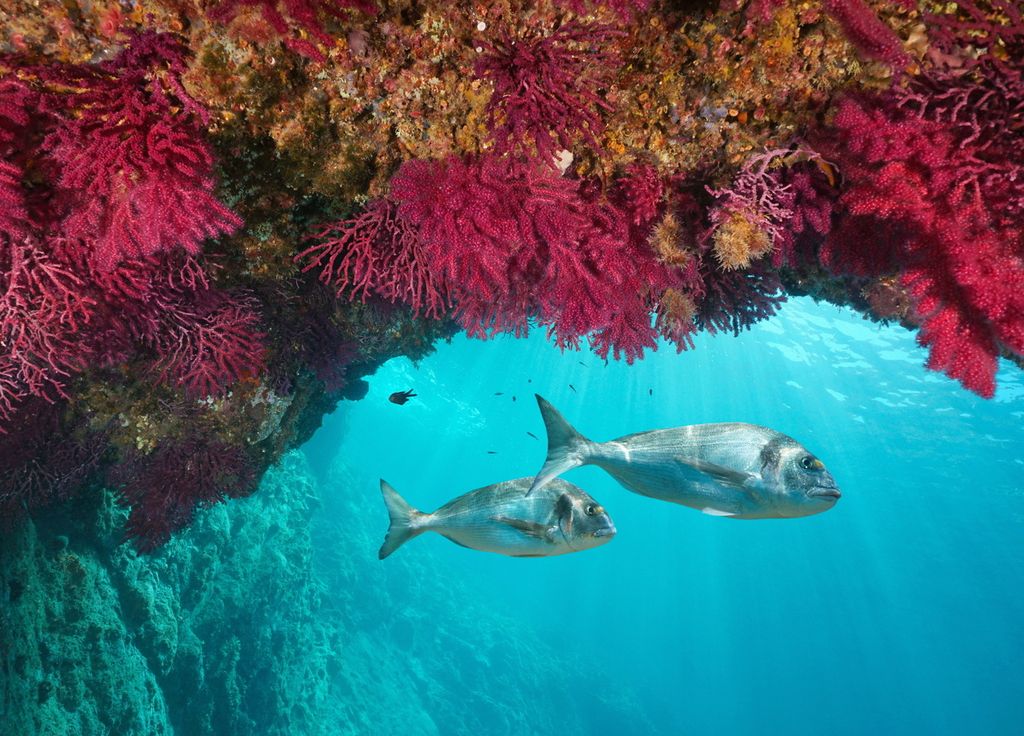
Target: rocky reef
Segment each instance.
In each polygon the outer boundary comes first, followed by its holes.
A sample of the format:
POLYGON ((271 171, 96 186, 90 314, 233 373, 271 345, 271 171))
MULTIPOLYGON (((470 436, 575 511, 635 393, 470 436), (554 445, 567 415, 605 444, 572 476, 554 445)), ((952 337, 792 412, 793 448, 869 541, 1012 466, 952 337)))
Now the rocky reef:
POLYGON ((14 535, 26 518, 110 489, 127 514, 122 534, 143 551, 159 548, 207 505, 250 494, 267 468, 306 439, 339 401, 362 396, 362 378, 393 355, 421 356, 457 329, 479 337, 543 329, 562 348, 588 347, 604 359, 636 360, 663 339, 686 351, 696 331, 738 333, 775 313, 787 294, 809 294, 915 330, 933 368, 990 398, 1000 355, 1021 363, 1024 352, 1024 18, 1013 0, 797 0, 509 0, 501 3, 334 0, 10 0, 0 12, 0 519, 14 535))
POLYGON ((1024 360, 1024 17, 1016 0, 502 0, 6 0, 0 10, 0 731, 19 734, 534 733, 581 732, 650 733, 630 703, 581 702, 565 691, 567 665, 490 612, 455 607, 455 591, 415 585, 425 565, 406 557, 382 569, 362 563, 377 536, 356 524, 342 535, 315 523, 317 505, 332 504, 335 518, 367 518, 359 493, 323 496, 293 451, 344 401, 363 397, 366 376, 395 355, 419 358, 459 329, 480 338, 541 328, 557 345, 633 362, 663 341, 689 351, 697 331, 737 334, 771 316, 789 294, 808 294, 915 330, 933 368, 985 397, 993 397, 998 359, 1024 360), (313 548, 334 549, 327 566, 313 548))
POLYGON ((456 582, 431 578, 429 550, 380 564, 374 554, 382 533, 376 499, 338 462, 323 489, 299 453, 289 453, 265 475, 259 493, 198 512, 194 523, 155 553, 141 554, 119 541, 125 514, 109 492, 78 502, 73 512, 26 524, 0 541, 0 630, 0 719, 5 734, 80 736, 107 734, 364 734, 368 733, 451 734, 590 733, 601 723, 623 734, 651 733, 648 722, 627 695, 594 699, 591 692, 613 689, 594 673, 594 663, 568 661, 545 647, 529 630, 474 601, 456 582))

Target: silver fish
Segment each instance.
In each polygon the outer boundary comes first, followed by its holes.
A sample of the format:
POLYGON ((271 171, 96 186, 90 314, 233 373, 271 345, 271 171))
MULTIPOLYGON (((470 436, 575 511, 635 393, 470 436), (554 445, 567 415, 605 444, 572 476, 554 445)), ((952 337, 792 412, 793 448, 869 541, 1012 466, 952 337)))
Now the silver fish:
POLYGON ((413 508, 384 479, 380 481, 381 490, 390 518, 390 526, 378 556, 383 560, 410 539, 428 531, 437 532, 459 545, 478 550, 519 557, 551 556, 589 549, 608 542, 617 532, 605 509, 583 490, 558 478, 528 497, 525 493, 533 478, 521 478, 491 485, 471 491, 449 502, 433 513, 424 513, 413 508))
POLYGON ((537 399, 547 431, 549 447, 546 462, 530 486, 528 497, 560 474, 581 465, 598 465, 626 488, 641 495, 685 505, 711 515, 745 519, 801 517, 832 509, 841 494, 833 477, 820 460, 792 438, 768 428, 742 423, 707 424, 641 432, 603 443, 592 442, 578 433, 550 403, 538 395, 537 399))

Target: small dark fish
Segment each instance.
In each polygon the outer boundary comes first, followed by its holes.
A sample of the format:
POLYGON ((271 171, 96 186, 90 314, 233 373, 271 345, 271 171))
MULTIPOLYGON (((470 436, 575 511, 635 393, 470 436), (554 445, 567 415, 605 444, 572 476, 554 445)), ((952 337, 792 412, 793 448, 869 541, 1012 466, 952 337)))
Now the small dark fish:
POLYGON ((399 405, 404 405, 410 398, 418 396, 411 389, 406 391, 399 391, 391 394, 388 399, 390 402, 399 405))
POLYGON ((528 383, 532 383, 532 379, 528 379, 527 383, 528 381, 528 383))
POLYGON ((575 393, 576 391, 575 387, 571 384, 569 384, 569 388, 575 393))
POLYGON ((504 392, 499 391, 492 394, 495 396, 502 396, 504 392))
POLYGON ((536 435, 529 431, 528 431, 525 433, 536 440, 540 440, 539 439, 536 435))
POLYGON ((588 365, 581 361, 578 361, 579 365, 583 366, 584 367, 588 367, 586 366, 588 365))
POLYGON ((516 396, 513 395, 512 397, 512 401, 515 402, 517 401, 516 396))
POLYGON ((495 455, 498 453, 495 451, 489 451, 491 450, 485 452, 490 455, 495 455))
POLYGON ((649 391, 649 396, 653 396, 653 388, 650 388, 649 391))

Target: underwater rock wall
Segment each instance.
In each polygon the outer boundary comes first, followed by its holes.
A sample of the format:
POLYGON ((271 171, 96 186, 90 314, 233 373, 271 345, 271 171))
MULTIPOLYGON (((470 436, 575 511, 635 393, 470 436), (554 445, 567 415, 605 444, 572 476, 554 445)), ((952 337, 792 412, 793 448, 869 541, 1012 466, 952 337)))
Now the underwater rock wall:
POLYGON ((328 640, 333 631, 313 620, 320 599, 309 565, 308 517, 317 502, 316 488, 299 473, 295 456, 283 464, 268 474, 259 498, 205 511, 191 529, 153 556, 140 555, 120 542, 122 515, 108 493, 79 521, 70 516, 27 525, 1 542, 0 565, 4 587, 3 721, 17 734, 65 734, 282 733, 290 727, 315 733, 313 720, 327 694, 326 657, 338 644, 328 640))
POLYGON ((107 492, 67 513, 27 525, 0 540, 0 662, 0 732, 17 736, 127 734, 223 734, 227 736, 287 734, 497 734, 591 732, 596 724, 614 724, 616 733, 649 733, 642 715, 626 696, 600 697, 570 691, 568 683, 589 677, 543 645, 525 628, 476 603, 463 608, 458 582, 431 577, 429 554, 399 556, 384 565, 374 558, 384 523, 370 485, 355 485, 343 465, 336 466, 323 495, 300 453, 289 454, 266 474, 259 494, 204 510, 190 528, 152 555, 142 555, 119 542, 124 513, 107 492))

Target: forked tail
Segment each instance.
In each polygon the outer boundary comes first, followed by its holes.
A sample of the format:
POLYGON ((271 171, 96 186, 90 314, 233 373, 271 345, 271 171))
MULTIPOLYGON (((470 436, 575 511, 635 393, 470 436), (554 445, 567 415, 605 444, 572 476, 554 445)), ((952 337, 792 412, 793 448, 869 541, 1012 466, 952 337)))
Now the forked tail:
POLYGON ((422 518, 428 516, 415 509, 406 502, 390 484, 381 479, 380 484, 381 490, 390 518, 390 525, 383 544, 380 549, 378 555, 382 560, 390 555, 405 542, 427 530, 422 524, 422 518))
POLYGON ((546 461, 531 485, 527 495, 547 484, 550 480, 571 469, 589 463, 593 444, 574 429, 560 413, 547 400, 535 394, 546 429, 548 441, 548 452, 546 461))

